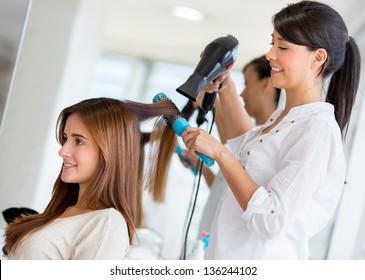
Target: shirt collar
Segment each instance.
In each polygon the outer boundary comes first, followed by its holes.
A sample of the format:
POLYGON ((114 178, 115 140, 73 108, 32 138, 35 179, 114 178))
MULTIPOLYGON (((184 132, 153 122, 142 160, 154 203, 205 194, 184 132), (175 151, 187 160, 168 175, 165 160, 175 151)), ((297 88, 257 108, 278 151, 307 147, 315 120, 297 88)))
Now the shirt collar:
MULTIPOLYGON (((309 103, 297 106, 291 108, 288 113, 284 118, 285 120, 290 121, 295 121, 299 119, 304 116, 317 113, 320 112, 327 112, 331 114, 334 114, 334 106, 331 104, 327 102, 311 102, 313 103, 309 103)), ((282 112, 283 108, 276 110, 265 123, 262 127, 265 127, 273 123, 282 112)))

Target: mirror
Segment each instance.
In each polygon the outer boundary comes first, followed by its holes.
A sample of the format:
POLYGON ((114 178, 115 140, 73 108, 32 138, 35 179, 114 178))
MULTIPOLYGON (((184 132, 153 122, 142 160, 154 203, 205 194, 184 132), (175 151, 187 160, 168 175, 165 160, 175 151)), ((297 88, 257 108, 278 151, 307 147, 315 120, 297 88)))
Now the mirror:
POLYGON ((10 87, 11 87, 12 76, 16 65, 16 59, 18 51, 20 47, 22 35, 27 15, 30 0, 2 0, 0 3, 0 129, 8 97, 10 87))

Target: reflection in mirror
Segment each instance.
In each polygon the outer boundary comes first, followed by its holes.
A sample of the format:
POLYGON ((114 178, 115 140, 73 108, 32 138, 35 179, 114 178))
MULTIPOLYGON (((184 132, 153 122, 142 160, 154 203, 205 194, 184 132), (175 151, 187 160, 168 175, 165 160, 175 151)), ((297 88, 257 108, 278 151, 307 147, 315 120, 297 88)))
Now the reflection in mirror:
POLYGON ((17 53, 20 46, 23 31, 25 23, 30 0, 2 0, 0 3, 0 129, 5 110, 6 104, 11 83, 12 75, 14 71, 17 53))
MULTIPOLYGON (((30 0, 1 0, 0 3, 0 135, 2 128, 2 124, 4 116, 13 74, 15 67, 17 54, 20 46, 22 35, 26 20, 28 9, 30 4, 30 0)), ((4 232, 4 228, 1 223, 0 230, 0 235, 3 236, 4 232)), ((1 237, 0 244, 0 248, 4 248, 3 240, 1 237)))

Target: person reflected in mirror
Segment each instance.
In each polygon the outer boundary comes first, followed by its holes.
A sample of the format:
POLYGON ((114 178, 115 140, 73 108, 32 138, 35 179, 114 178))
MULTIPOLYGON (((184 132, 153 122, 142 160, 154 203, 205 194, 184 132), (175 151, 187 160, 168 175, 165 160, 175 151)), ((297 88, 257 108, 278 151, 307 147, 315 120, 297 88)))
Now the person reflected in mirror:
POLYGON ((271 74, 271 66, 265 55, 263 55, 252 60, 244 66, 243 71, 245 86, 240 96, 242 97, 246 111, 247 111, 248 115, 252 117, 254 121, 254 125, 263 125, 268 120, 271 115, 278 107, 281 91, 281 89, 273 87, 270 80, 271 74))

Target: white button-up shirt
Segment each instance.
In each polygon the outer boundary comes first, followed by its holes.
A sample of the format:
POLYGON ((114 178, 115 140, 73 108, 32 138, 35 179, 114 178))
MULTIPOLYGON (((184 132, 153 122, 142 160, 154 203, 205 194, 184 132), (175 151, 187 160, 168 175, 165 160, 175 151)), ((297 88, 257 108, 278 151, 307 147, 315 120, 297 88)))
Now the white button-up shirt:
POLYGON ((323 102, 315 102, 292 108, 286 116, 267 134, 263 134, 263 129, 271 125, 280 114, 282 110, 275 111, 270 119, 261 127, 257 127, 238 137, 232 139, 228 142, 233 152, 252 179, 260 186, 250 199, 246 211, 240 207, 229 187, 227 189, 219 203, 212 226, 210 242, 205 255, 205 259, 305 259, 309 258, 308 243, 310 238, 321 230, 329 221, 334 213, 340 198, 344 184, 346 169, 346 164, 344 155, 340 130, 334 118, 334 110, 331 104, 323 102))

